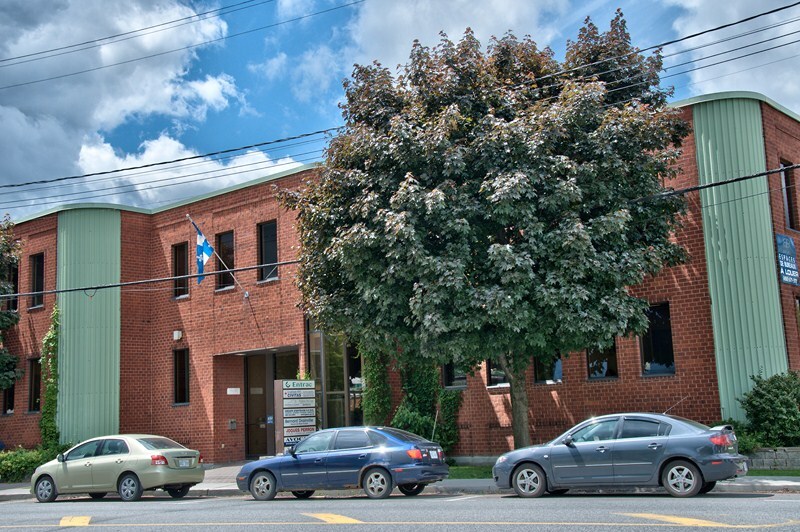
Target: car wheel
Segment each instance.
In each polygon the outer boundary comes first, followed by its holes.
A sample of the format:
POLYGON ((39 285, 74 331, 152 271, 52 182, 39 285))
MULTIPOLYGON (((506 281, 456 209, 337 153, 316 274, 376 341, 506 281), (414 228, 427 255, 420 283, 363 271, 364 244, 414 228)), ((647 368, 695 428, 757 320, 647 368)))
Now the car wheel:
POLYGON ((406 484, 404 485, 399 485, 398 488, 400 492, 407 496, 415 496, 422 492, 425 488, 425 484, 406 484))
POLYGON ((55 485, 51 477, 47 476, 42 476, 37 481, 35 485, 35 493, 36 497, 39 502, 51 502, 55 500, 58 495, 55 485))
POLYGON ((189 492, 191 486, 185 485, 179 488, 175 489, 166 489, 167 493, 173 498, 182 498, 186 496, 189 492))
POLYGON ((261 501, 266 501, 271 500, 276 496, 277 490, 275 477, 269 471, 258 471, 252 478, 250 484, 250 492, 254 499, 261 501))
POLYGON ((551 490, 548 490, 549 495, 558 496, 566 494, 569 490, 567 489, 555 489, 551 490))
POLYGON ((386 470, 379 468, 373 468, 366 472, 363 478, 363 490, 369 498, 376 499, 380 499, 387 498, 390 494, 393 488, 392 483, 392 479, 386 470))
POLYGON ((100 499, 104 498, 107 494, 106 492, 92 492, 94 493, 89 493, 89 496, 93 499, 100 499))
POLYGON ((119 481, 118 488, 118 492, 121 499, 126 502, 139 500, 141 498, 143 491, 140 481, 136 475, 132 473, 124 474, 119 481))
POLYGON ((711 481, 713 482, 705 482, 699 492, 701 494, 705 494, 713 490, 716 485, 716 481, 711 481))
POLYGON ((315 490, 306 490, 304 491, 293 491, 291 492, 296 498, 301 499, 307 499, 311 497, 315 492, 315 490))
POLYGON ((520 466, 514 471, 512 479, 512 486, 518 496, 527 498, 538 497, 545 493, 546 489, 546 478, 542 469, 537 465, 529 463, 525 463, 520 466))
POLYGON ((662 484, 666 489, 670 495, 677 497, 691 497, 697 495, 703 487, 703 481, 702 476, 698 468, 690 462, 679 460, 669 464, 664 470, 662 477, 662 484))

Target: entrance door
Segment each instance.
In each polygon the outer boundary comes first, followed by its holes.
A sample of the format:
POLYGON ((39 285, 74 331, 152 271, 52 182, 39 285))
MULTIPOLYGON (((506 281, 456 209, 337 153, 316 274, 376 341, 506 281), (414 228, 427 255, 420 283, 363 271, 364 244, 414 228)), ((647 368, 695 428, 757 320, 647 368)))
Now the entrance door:
POLYGON ((275 451, 274 432, 273 381, 268 378, 273 374, 272 357, 265 354, 257 354, 246 357, 246 436, 247 440, 246 455, 252 457, 274 455, 275 451))

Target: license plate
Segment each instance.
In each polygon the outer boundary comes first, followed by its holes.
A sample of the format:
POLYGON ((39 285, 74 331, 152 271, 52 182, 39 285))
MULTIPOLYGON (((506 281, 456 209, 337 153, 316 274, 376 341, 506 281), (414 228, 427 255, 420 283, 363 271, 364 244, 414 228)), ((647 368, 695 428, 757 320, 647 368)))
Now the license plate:
POLYGON ((191 466, 191 459, 185 458, 181 458, 177 459, 177 464, 179 468, 187 468, 191 466))
POLYGON ((438 451, 434 450, 432 450, 431 449, 430 454, 431 459, 438 459, 439 457, 438 451))

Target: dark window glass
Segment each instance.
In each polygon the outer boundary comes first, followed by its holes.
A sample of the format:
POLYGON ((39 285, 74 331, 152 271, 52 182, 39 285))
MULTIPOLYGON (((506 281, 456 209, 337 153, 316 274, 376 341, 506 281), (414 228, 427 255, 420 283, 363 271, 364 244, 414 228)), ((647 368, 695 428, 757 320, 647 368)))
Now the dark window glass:
POLYGON ((66 455, 65 460, 68 461, 92 457, 94 457, 103 440, 94 440, 80 445, 72 450, 66 455))
POLYGON ((650 325, 646 334, 641 338, 642 356, 642 367, 643 375, 662 375, 675 373, 669 303, 663 303, 649 307, 648 316, 650 325))
POLYGON ((781 160, 781 182, 783 194, 784 209, 785 213, 787 227, 794 229, 800 229, 800 222, 798 219, 798 211, 796 183, 793 170, 785 168, 793 164, 781 160))
POLYGON ((29 360, 29 399, 28 410, 31 412, 36 412, 40 410, 41 390, 41 364, 39 359, 29 360))
MULTIPOLYGON (((172 273, 173 277, 188 275, 189 271, 188 262, 188 242, 183 242, 172 246, 172 273)), ((173 297, 178 298, 189 294, 189 278, 173 279, 173 297)))
POLYGON ((137 441, 149 450, 172 449, 185 449, 184 446, 168 438, 162 437, 148 437, 146 438, 137 438, 137 441))
MULTIPOLYGON (((234 235, 233 230, 229 232, 218 234, 216 238, 217 266, 217 271, 229 270, 235 268, 234 251, 234 235)), ((217 281, 216 285, 217 289, 230 287, 234 285, 234 275, 230 272, 217 274, 217 281)))
POLYGON ((12 414, 14 411, 14 406, 15 386, 13 385, 9 388, 3 390, 3 407, 2 414, 12 414))
MULTIPOLYGON (((8 270, 3 280, 8 284, 9 293, 15 294, 19 292, 19 288, 18 265, 14 264, 9 266, 8 270)), ((17 296, 12 298, 4 299, 0 303, 0 309, 7 310, 11 310, 15 311, 18 310, 18 300, 17 296)))
POLYGON ((372 445, 377 446, 384 446, 388 444, 389 440, 383 435, 373 430, 369 430, 368 433, 372 445))
POLYGON ((465 371, 459 368, 452 363, 449 363, 442 366, 442 371, 444 386, 449 387, 465 387, 467 383, 467 376, 465 371))
POLYGON ((572 434, 574 442, 578 443, 587 442, 608 440, 613 438, 618 418, 611 419, 595 422, 585 426, 572 434))
POLYGON ((587 350, 587 358, 588 378, 593 379, 614 378, 618 377, 616 347, 614 343, 610 347, 604 350, 594 349, 587 350))
POLYGON ((418 435, 400 429, 388 427, 382 427, 381 431, 395 438, 402 442, 417 442, 428 441, 422 437, 418 435))
POLYGON ((625 419, 623 422, 623 427, 619 439, 649 437, 655 437, 659 435, 659 423, 645 420, 629 419, 625 419))
POLYGON ((44 293, 40 293, 44 291, 44 253, 41 253, 30 256, 30 292, 36 293, 30 297, 29 307, 35 307, 42 306, 44 303, 44 293))
POLYGON ((174 403, 189 403, 189 349, 178 349, 174 351, 174 403))
POLYGON ((560 354, 544 360, 538 357, 534 357, 533 363, 534 369, 534 382, 541 383, 552 384, 562 382, 562 362, 560 354))
POLYGON ((258 280, 261 281, 278 278, 278 268, 276 264, 278 261, 277 236, 277 226, 276 221, 269 221, 258 225, 258 257, 259 265, 269 265, 258 269, 258 280))
POLYGON ((338 433, 334 447, 337 450, 370 447, 371 443, 370 440, 365 431, 361 430, 343 430, 338 433))
POLYGON ((116 439, 110 439, 104 441, 102 449, 100 453, 100 456, 107 455, 129 454, 129 449, 125 441, 116 439))
POLYGON ((496 386, 508 383, 507 377, 501 367, 487 358, 486 363, 487 386, 496 386))
POLYGON ((321 452, 326 451, 329 449, 332 438, 335 433, 334 431, 326 431, 312 434, 300 442, 295 447, 295 453, 300 454, 312 452, 321 452))

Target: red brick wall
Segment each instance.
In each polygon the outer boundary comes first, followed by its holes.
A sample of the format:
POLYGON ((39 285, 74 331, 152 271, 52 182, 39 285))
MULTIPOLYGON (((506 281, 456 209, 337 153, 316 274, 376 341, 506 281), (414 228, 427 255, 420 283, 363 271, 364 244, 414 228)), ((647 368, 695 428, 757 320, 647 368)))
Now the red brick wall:
MULTIPOLYGON (((26 374, 15 384, 15 403, 14 414, 0 414, 0 439, 9 448, 20 445, 31 448, 40 442, 39 424, 40 412, 28 412, 30 376, 30 360, 39 358, 41 354, 41 342, 50 325, 50 315, 56 300, 56 295, 45 295, 43 307, 29 308, 30 302, 27 297, 19 298, 18 307, 20 314, 20 321, 16 326, 4 333, 4 342, 10 353, 19 357, 18 367, 22 368, 26 374)), ((44 253, 44 263, 45 275, 44 290, 53 290, 56 286, 56 272, 57 214, 53 214, 14 226, 14 233, 21 241, 22 247, 19 268, 19 292, 30 292, 31 283, 30 256, 39 253, 44 253)))

